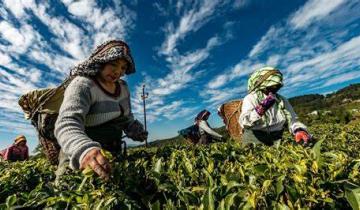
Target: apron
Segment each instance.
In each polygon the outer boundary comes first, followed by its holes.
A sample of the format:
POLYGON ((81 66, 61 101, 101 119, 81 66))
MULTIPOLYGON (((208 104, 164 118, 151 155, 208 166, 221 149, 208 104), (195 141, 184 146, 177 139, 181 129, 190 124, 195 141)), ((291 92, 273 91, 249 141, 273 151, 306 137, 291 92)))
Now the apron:
MULTIPOLYGON (((122 141, 122 137, 123 131, 127 128, 128 122, 128 118, 123 116, 114 119, 97 126, 85 127, 85 132, 89 138, 97 142, 99 142, 103 149, 111 152, 115 159, 119 159, 122 155, 126 156, 126 142, 122 141), (123 151, 123 155, 122 152, 122 144, 124 144, 123 151)), ((69 158, 64 154, 62 150, 60 150, 59 157, 59 161, 58 168, 55 173, 56 174, 55 185, 59 186, 60 179, 63 174, 69 169, 69 158)))
POLYGON ((124 131, 127 127, 128 123, 128 118, 126 117, 121 116, 119 117, 114 119, 100 125, 89 127, 85 127, 85 132, 89 138, 90 138, 95 141, 100 143, 103 149, 104 149, 111 152, 114 156, 118 156, 119 152, 123 151, 122 150, 122 141, 123 129, 124 131))
POLYGON ((258 130, 244 129, 244 132, 242 138, 242 144, 244 145, 252 143, 259 144, 264 144, 270 146, 271 146, 277 141, 281 139, 283 134, 283 130, 279 131, 270 132, 260 131, 258 130))

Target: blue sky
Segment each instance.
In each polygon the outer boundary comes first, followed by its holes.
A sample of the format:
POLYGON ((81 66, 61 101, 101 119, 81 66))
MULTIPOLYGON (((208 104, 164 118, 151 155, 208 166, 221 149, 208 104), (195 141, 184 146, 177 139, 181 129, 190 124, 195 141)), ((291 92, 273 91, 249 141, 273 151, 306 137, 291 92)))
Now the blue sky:
POLYGON ((59 85, 68 73, 69 68, 86 58, 97 44, 113 38, 122 39, 129 43, 136 65, 137 73, 125 78, 131 89, 133 113, 142 121, 142 106, 140 96, 142 84, 146 84, 149 97, 147 103, 150 140, 174 136, 178 130, 191 124, 195 114, 205 108, 213 112, 209 123, 215 127, 223 125, 215 110, 221 104, 232 99, 242 98, 246 93, 246 85, 249 74, 261 66, 270 65, 277 66, 285 75, 285 86, 280 92, 287 97, 312 93, 328 93, 350 84, 360 82, 360 2, 355 0, 272 0, 226 0, 194 1, 190 0, 178 1, 169 0, 157 1, 140 0, 136 1, 96 1, 88 0, 80 1, 66 0, 60 1, 0 0, 0 149, 9 145, 17 134, 22 133, 28 137, 30 148, 33 149, 37 143, 36 133, 30 123, 23 118, 23 114, 17 103, 19 97, 30 90, 59 85))

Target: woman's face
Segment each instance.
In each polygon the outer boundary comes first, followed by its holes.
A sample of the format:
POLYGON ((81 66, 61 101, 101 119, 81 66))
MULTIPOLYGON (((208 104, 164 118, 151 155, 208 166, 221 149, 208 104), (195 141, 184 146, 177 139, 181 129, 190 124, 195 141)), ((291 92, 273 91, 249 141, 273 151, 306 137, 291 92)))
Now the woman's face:
POLYGON ((16 145, 21 146, 25 146, 26 145, 26 141, 21 141, 23 142, 20 142, 16 145))
POLYGON ((124 76, 126 71, 128 67, 128 62, 124 59, 117 59, 119 60, 112 61, 106 64, 105 65, 103 69, 100 73, 100 75, 99 75, 102 80, 106 82, 116 82, 120 77, 124 76))
POLYGON ((282 86, 280 85, 273 85, 275 86, 271 86, 267 88, 264 90, 263 91, 267 96, 270 92, 274 94, 278 92, 282 86))

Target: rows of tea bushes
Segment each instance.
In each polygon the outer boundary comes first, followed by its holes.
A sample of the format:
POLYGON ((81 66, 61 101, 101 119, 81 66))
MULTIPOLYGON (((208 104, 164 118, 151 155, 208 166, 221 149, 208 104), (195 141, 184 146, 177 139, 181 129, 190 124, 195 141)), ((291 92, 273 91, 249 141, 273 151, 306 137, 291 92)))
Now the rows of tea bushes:
POLYGON ((128 157, 113 163, 113 174, 110 182, 104 182, 88 171, 84 173, 79 172, 67 173, 61 180, 58 186, 54 185, 54 171, 56 167, 50 165, 43 159, 34 159, 24 162, 9 163, 5 162, 0 163, 0 209, 7 208, 106 209, 285 209, 360 209, 360 122, 346 125, 332 124, 315 125, 310 128, 316 138, 317 142, 313 147, 304 147, 294 144, 291 136, 286 134, 282 143, 271 147, 253 145, 242 148, 240 144, 229 141, 225 143, 215 143, 208 146, 195 146, 187 145, 167 146, 159 148, 138 148, 130 150, 128 157))

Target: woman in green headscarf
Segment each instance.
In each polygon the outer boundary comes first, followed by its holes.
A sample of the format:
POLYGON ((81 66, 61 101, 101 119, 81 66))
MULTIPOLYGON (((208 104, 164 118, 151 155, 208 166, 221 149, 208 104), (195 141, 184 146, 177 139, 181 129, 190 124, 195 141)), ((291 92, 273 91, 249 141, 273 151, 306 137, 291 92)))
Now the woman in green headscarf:
POLYGON ((281 73, 278 69, 271 67, 264 67, 257 70, 250 76, 248 83, 248 94, 243 101, 241 114, 239 118, 239 123, 244 131, 242 141, 244 145, 251 143, 260 144, 273 145, 275 141, 280 140, 286 125, 288 126, 289 130, 294 136, 297 143, 302 143, 306 144, 310 141, 311 136, 308 132, 306 127, 303 123, 299 122, 296 114, 287 99, 276 92, 283 86, 283 77, 281 73))

